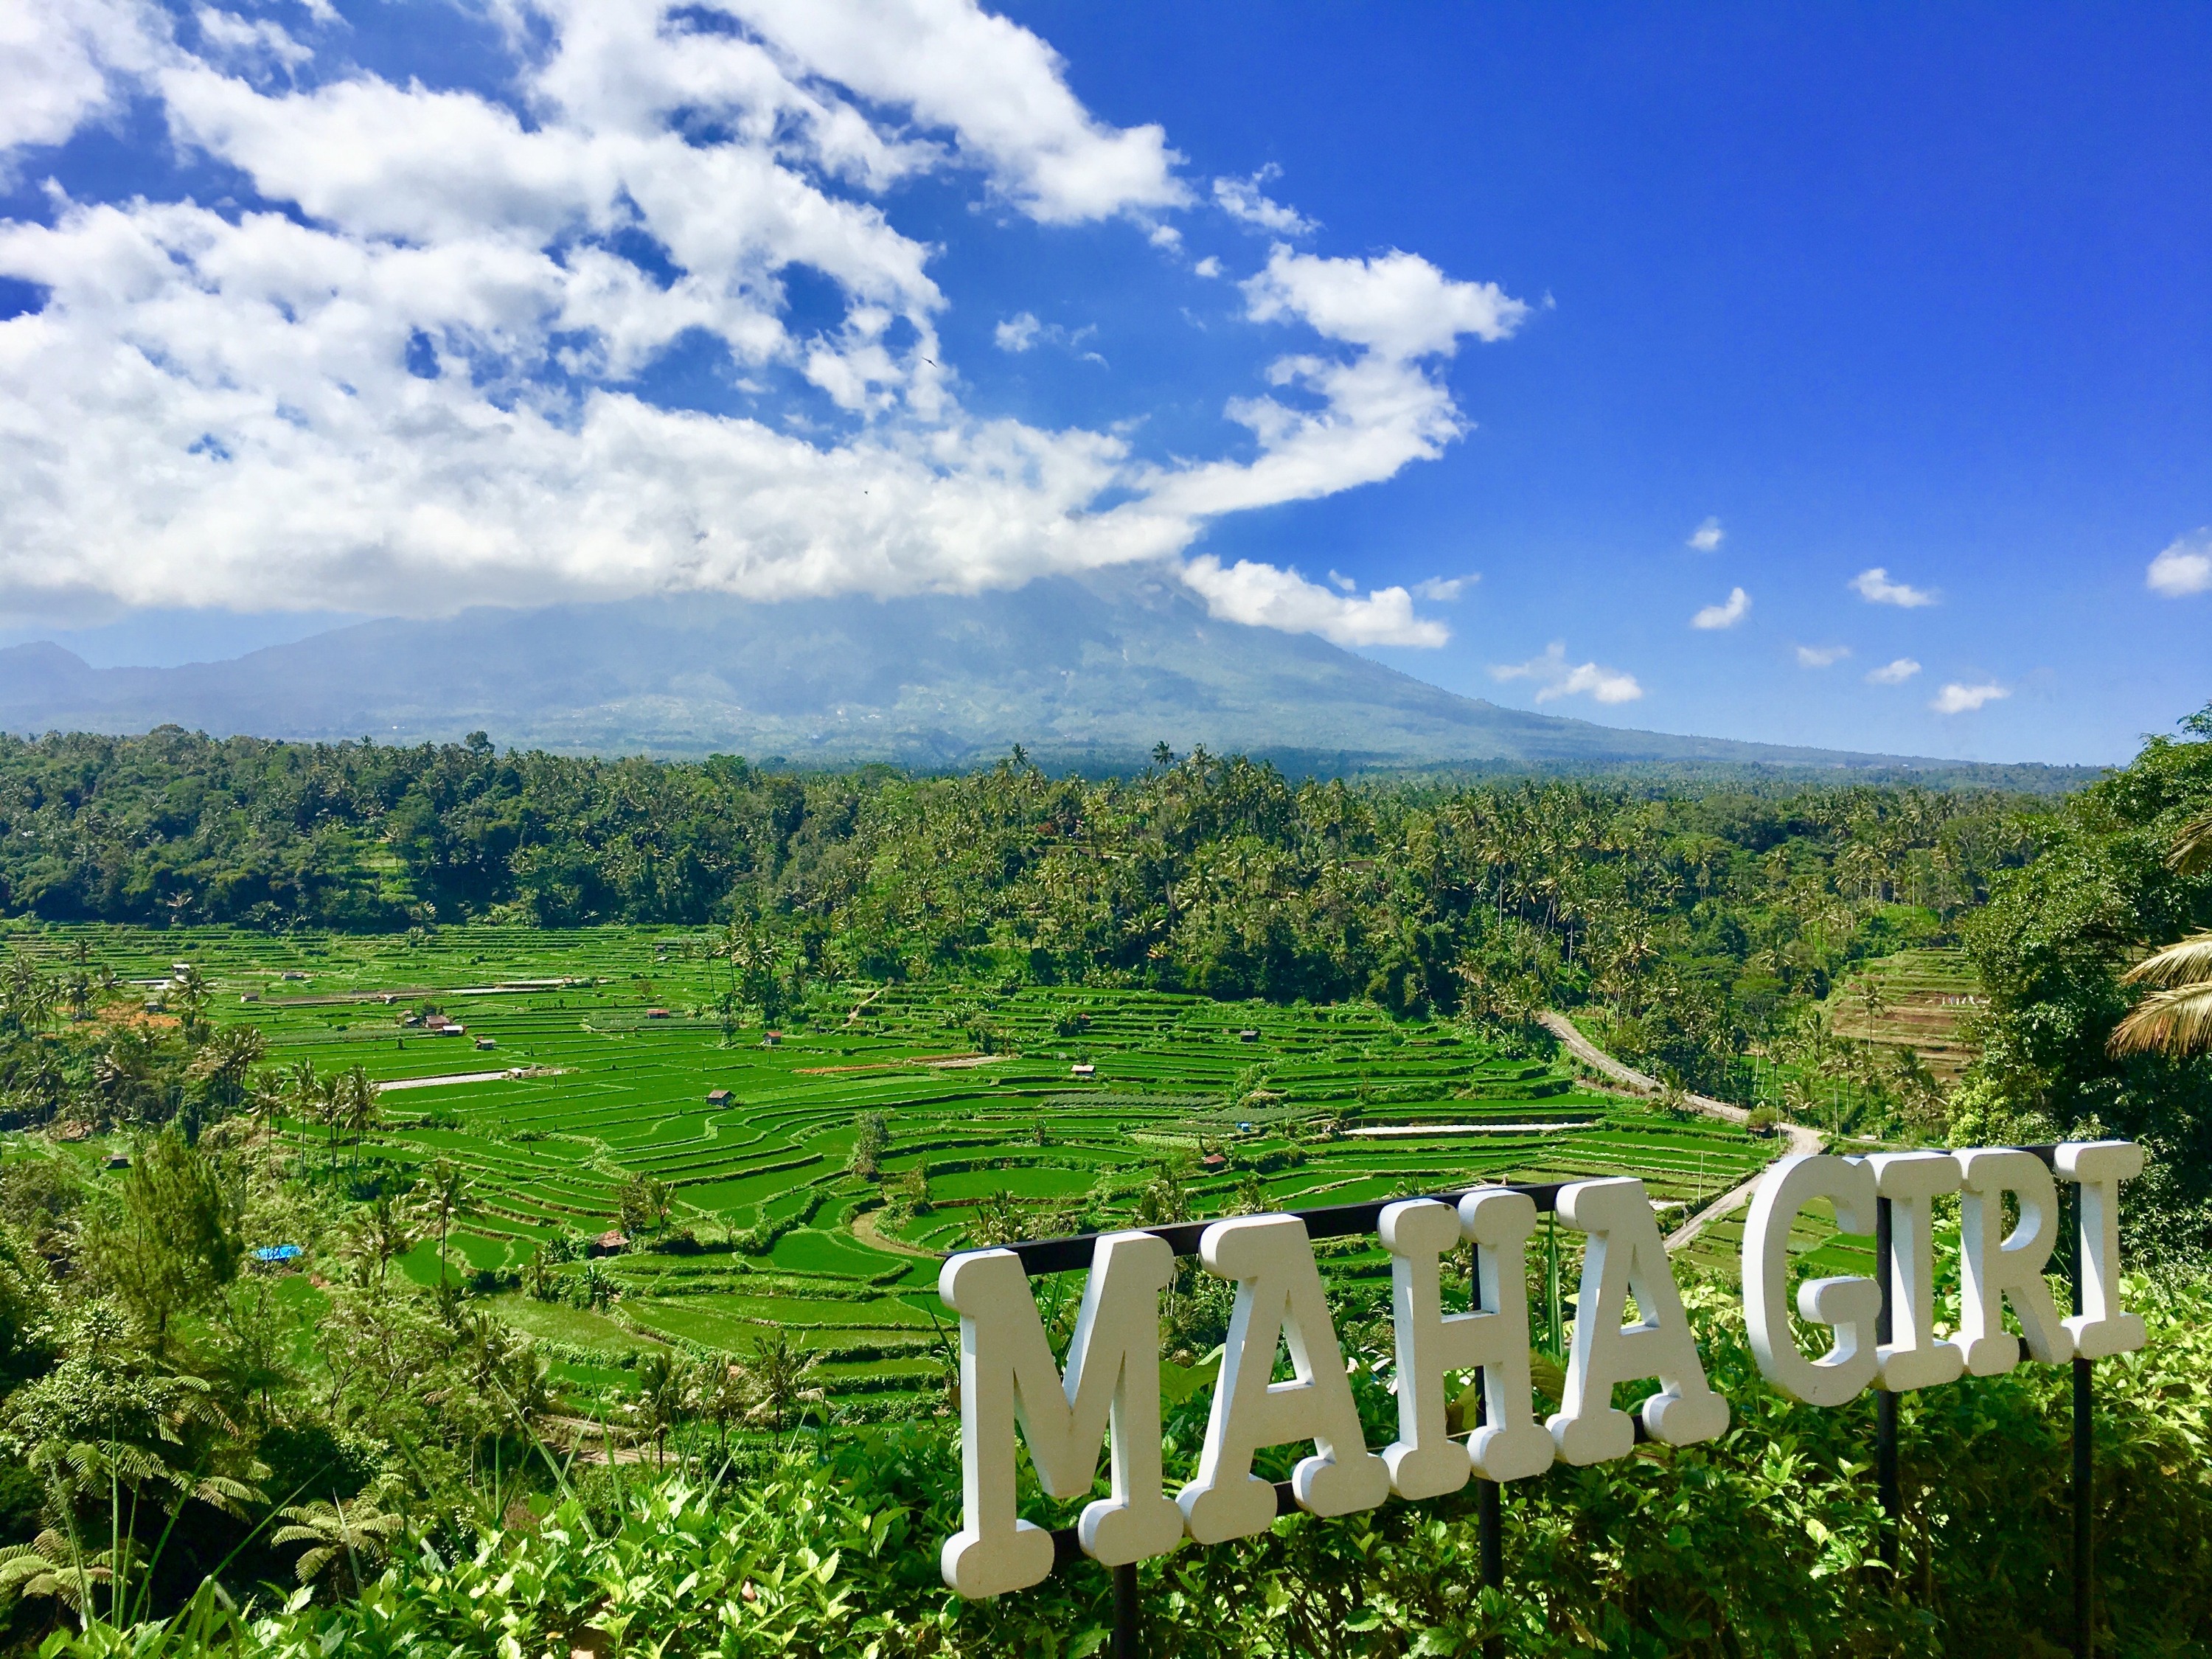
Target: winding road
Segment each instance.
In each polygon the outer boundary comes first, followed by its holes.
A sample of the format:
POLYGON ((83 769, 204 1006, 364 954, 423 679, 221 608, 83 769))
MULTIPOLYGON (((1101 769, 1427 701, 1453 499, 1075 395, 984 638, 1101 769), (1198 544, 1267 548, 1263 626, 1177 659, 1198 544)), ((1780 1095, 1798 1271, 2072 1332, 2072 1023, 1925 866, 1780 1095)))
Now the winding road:
MULTIPOLYGON (((1630 1094, 1653 1097, 1664 1091, 1660 1081, 1634 1069, 1600 1049, 1562 1012, 1547 1009, 1538 1015, 1539 1021, 1578 1060, 1630 1094)), ((1695 1239, 1710 1222, 1730 1213, 1747 1202, 1763 1175, 1763 1170, 1717 1197, 1666 1237, 1668 1250, 1681 1249, 1695 1239)), ((1749 1110, 1692 1092, 1682 1097, 1686 1103, 1700 1113, 1741 1126, 1749 1123, 1749 1110)), ((1817 1130, 1784 1121, 1776 1126, 1786 1140, 1789 1155, 1808 1155, 1820 1152, 1823 1142, 1817 1130)))

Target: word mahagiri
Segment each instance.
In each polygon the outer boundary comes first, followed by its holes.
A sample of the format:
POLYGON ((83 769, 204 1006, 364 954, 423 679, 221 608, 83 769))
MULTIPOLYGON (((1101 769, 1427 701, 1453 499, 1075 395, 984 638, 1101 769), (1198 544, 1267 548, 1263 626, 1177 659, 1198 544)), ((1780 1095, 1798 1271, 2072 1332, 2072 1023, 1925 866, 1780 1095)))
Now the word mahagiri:
MULTIPOLYGON (((1620 1385, 1655 1377, 1661 1386, 1639 1408, 1648 1437, 1675 1447, 1717 1438, 1729 1425, 1729 1404, 1708 1384, 1643 1182, 1617 1177, 1574 1182, 1558 1192, 1559 1220, 1588 1237, 1560 1411, 1537 1421, 1531 1372, 1525 1255, 1538 1216, 1529 1195, 1504 1186, 1387 1205, 1378 1234, 1392 1261, 1398 1437, 1378 1455, 1368 1449, 1305 1224, 1294 1213, 1232 1218, 1206 1227, 1197 1252, 1204 1269, 1237 1285, 1196 1478, 1171 1497, 1164 1490, 1158 1304, 1176 1270, 1170 1244, 1141 1230, 1099 1236, 1063 1371, 1056 1363, 1019 1256, 1002 1248, 954 1255, 941 1269, 939 1296, 959 1316, 964 1522, 941 1551, 944 1581, 963 1597, 987 1597, 1035 1585, 1053 1570, 1053 1535, 1017 1515, 1017 1432, 1047 1493, 1072 1499, 1092 1489, 1102 1446, 1110 1445, 1111 1495, 1085 1506, 1076 1530, 1084 1553, 1112 1566, 1263 1532, 1278 1516, 1275 1488, 1251 1471, 1260 1449, 1310 1443, 1290 1483, 1298 1506, 1323 1517, 1454 1492, 1474 1477, 1502 1483, 1628 1455, 1637 1423, 1613 1402, 1620 1385), (1446 1376, 1479 1368, 1484 1423, 1462 1441, 1447 1434, 1446 1376), (1444 1311, 1443 1265, 1461 1249, 1474 1250, 1471 1309, 1444 1311), (1286 1346, 1294 1380, 1270 1380, 1286 1346)), ((2132 1142, 2063 1143, 2051 1162, 2014 1148, 1784 1158, 1760 1178, 1744 1233, 1742 1285, 1751 1346, 1764 1377, 1787 1395, 1819 1407, 1840 1407, 1871 1387, 1898 1393, 2010 1370, 2026 1350, 2042 1363, 2107 1357, 2142 1346, 2145 1325, 2118 1305, 2118 1188, 2144 1166, 2132 1142), (1891 1341, 1876 1340, 1884 1288, 1865 1276, 1812 1279, 1796 1286, 1797 1316, 1830 1333, 1826 1352, 1808 1357, 1791 1332, 1789 1234, 1800 1212, 1826 1199, 1846 1232, 1872 1233, 1880 1200, 1891 1206, 1891 1341), (2062 1318, 2044 1275, 2058 1237, 2057 1178, 2077 1185, 2083 1312, 2062 1318), (1960 1314, 1955 1334, 1935 1335, 1934 1200, 1960 1197, 1960 1314)))

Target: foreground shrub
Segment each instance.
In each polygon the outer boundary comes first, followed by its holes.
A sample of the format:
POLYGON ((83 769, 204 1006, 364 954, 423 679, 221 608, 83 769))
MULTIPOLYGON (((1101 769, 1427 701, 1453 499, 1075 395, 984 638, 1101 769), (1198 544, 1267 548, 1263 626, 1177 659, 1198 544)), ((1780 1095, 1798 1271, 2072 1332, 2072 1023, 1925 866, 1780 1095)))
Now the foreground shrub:
MULTIPOLYGON (((1901 1416, 1908 1512, 1898 1575, 1879 1564, 1871 1398, 1839 1412, 1791 1405, 1758 1383, 1731 1296, 1692 1287, 1688 1299, 1711 1373, 1736 1413, 1723 1439, 1516 1484, 1505 1502, 1506 1594, 1480 1592, 1474 1492, 1340 1520, 1285 1519, 1261 1538, 1150 1563, 1142 1575, 1150 1652, 1179 1655, 1471 1655, 1492 1635, 1519 1655, 2011 1656, 2060 1653, 2070 1616, 2068 1372, 2040 1366, 1905 1397, 1901 1416)), ((172 1625, 50 1638, 45 1659, 232 1650, 252 1659, 600 1654, 689 1656, 1083 1656, 1103 1647, 1110 1610, 1105 1573, 1086 1562, 995 1604, 960 1603, 937 1580, 936 1547, 957 1524, 957 1449, 941 1422, 860 1432, 783 1461, 766 1480, 640 1480, 609 1505, 564 1502, 530 1531, 481 1530, 458 1549, 418 1540, 353 1601, 319 1603, 307 1591, 258 1616, 228 1616, 207 1593, 172 1625)), ((2148 1350, 2098 1365, 2099 1653, 2121 1659, 2203 1653, 2212 1644, 2212 1295, 2195 1281, 2132 1288, 2152 1329, 2148 1350)), ((1201 1392, 1170 1420, 1170 1452, 1190 1453, 1205 1406, 1201 1392)))

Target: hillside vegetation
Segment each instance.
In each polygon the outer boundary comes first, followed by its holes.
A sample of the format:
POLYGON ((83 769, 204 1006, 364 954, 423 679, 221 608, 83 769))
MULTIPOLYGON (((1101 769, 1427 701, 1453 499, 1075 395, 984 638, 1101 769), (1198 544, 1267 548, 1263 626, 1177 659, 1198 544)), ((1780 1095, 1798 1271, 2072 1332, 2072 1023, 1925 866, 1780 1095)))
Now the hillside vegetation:
POLYGON ((1597 784, 1291 786, 1268 766, 1196 752, 1123 781, 1050 778, 1019 757, 963 778, 912 778, 882 769, 805 775, 757 770, 730 757, 688 764, 495 753, 489 743, 409 749, 210 740, 169 729, 140 738, 0 739, 0 908, 39 919, 399 932, 483 918, 556 928, 621 921, 740 928, 777 977, 887 979, 951 975, 1141 987, 1224 998, 1371 1000, 1394 1013, 1471 1010, 1518 1019, 1547 1000, 1598 998, 1626 1021, 1615 1040, 1692 1081, 1717 1087, 1755 1040, 1779 1032, 1853 963, 1948 934, 1998 872, 2025 861, 2045 805, 2027 798, 1861 787, 1686 793, 1597 784))
MULTIPOLYGON (((958 1488, 936 1256, 1022 1236, 1388 1196, 1475 1181, 1626 1171, 1683 1218, 1773 1156, 1778 1116, 1870 1146, 2128 1134, 2152 1154, 2126 1212, 2151 1347, 2098 1368, 2101 1653, 2189 1654, 2210 1641, 2198 1588, 2212 1559, 2212 1369, 2202 1265, 2212 1232, 2212 1059, 2109 1052, 2142 954, 2212 922, 2212 882, 2167 858, 2179 829, 2212 804, 2212 709, 2066 801, 1877 789, 1671 792, 1611 784, 1293 786, 1263 764, 1195 754, 1109 783, 1050 778, 1018 756, 963 778, 584 761, 451 748, 56 738, 0 751, 0 1582, 9 1644, 94 1652, 1081 1654, 1103 1640, 1103 1577, 1080 1563, 1035 1592, 970 1607, 944 1592, 933 1562, 958 1488), (1666 1085, 1630 1100, 1576 1075, 1534 1016, 1556 1007, 1666 1085), (1756 1106, 1750 1128, 1698 1115, 1687 1088, 1756 1106)), ((2064 1623, 2064 1373, 2033 1366, 1905 1401, 1906 1553, 1894 1579, 1874 1559, 1870 1400, 1838 1413, 1791 1407, 1756 1382, 1727 1281, 1735 1229, 1723 1221, 1679 1260, 1705 1357, 1737 1413, 1723 1441, 1516 1484, 1507 1503, 1508 1595, 1475 1595, 1472 1497, 1311 1522, 1146 1569, 1158 1651, 1458 1654, 1496 1633, 1523 1654, 2039 1653, 2064 1623)), ((1218 1285, 1187 1268, 1168 1304, 1170 1474, 1194 1457, 1228 1306, 1218 1285)), ((1360 1239, 1321 1251, 1373 1444, 1386 1439, 1384 1263, 1360 1239)), ((1540 1387, 1557 1389, 1577 1258, 1563 1231, 1531 1255, 1540 1387)), ((1808 1267, 1863 1272, 1867 1246, 1811 1214, 1795 1243, 1808 1267)), ((1073 1298, 1038 1286, 1063 1340, 1073 1298)))

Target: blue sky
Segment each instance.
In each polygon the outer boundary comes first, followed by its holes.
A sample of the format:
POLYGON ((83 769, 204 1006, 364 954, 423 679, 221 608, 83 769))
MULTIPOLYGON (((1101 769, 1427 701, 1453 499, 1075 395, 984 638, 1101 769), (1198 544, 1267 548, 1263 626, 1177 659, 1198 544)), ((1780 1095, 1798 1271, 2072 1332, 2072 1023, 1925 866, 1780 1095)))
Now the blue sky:
POLYGON ((1987 759, 2113 761, 2212 694, 2212 12, 2197 8, 1662 8, 1014 5, 988 14, 949 0, 655 5, 275 4, 165 12, 116 0, 34 0, 0 66, 0 637, 66 637, 98 660, 182 660, 308 631, 332 617, 708 586, 753 595, 966 590, 1108 563, 1160 562, 1224 617, 1316 632, 1462 692, 1626 726, 1987 759))

